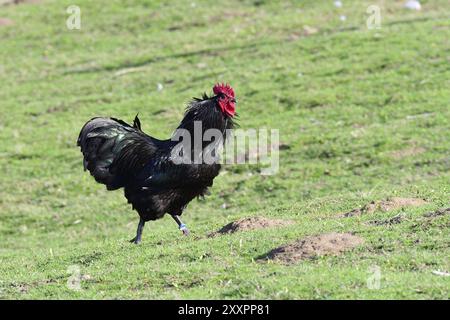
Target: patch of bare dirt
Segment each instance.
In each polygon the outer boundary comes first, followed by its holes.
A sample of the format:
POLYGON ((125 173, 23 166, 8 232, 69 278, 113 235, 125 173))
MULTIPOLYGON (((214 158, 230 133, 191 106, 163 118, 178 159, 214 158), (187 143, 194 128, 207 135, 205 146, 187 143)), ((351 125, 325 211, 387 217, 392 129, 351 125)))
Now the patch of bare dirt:
POLYGON ((446 215, 450 215, 450 208, 443 208, 435 211, 429 212, 423 214, 423 218, 418 220, 417 223, 413 224, 410 228, 416 232, 419 230, 422 231, 427 230, 432 227, 434 227, 442 229, 449 229, 450 227, 450 223, 447 218, 447 222, 443 221, 440 223, 436 223, 437 219, 446 215))
POLYGON ((11 287, 16 290, 20 293, 27 293, 30 289, 30 285, 24 283, 20 283, 18 284, 14 283, 10 285, 12 286, 11 287))
POLYGON ((11 19, 5 18, 0 18, 0 26, 9 26, 14 24, 14 23, 11 19))
POLYGON ((383 211, 385 212, 408 206, 419 206, 427 204, 425 200, 418 198, 406 198, 395 197, 385 200, 377 201, 373 201, 366 205, 360 208, 355 209, 342 215, 342 217, 347 217, 360 216, 364 214, 369 214, 373 213, 377 211, 383 211))
POLYGON ((292 33, 288 36, 288 40, 291 41, 295 41, 303 37, 307 37, 315 34, 319 32, 319 30, 318 28, 306 25, 304 25, 302 29, 302 30, 297 31, 292 33))
POLYGON ((304 259, 309 259, 326 255, 336 255, 362 244, 364 240, 357 236, 347 233, 329 233, 320 235, 307 237, 290 244, 285 245, 274 249, 259 259, 267 259, 272 260, 286 264, 292 264, 304 259))
POLYGON ((209 237, 213 237, 218 235, 229 234, 237 232, 268 228, 279 227, 289 225, 294 222, 289 220, 273 219, 269 219, 264 217, 250 217, 248 218, 244 218, 230 223, 226 225, 219 230, 210 234, 209 237))
POLYGON ((291 146, 287 144, 283 143, 279 143, 279 144, 274 143, 269 146, 266 147, 269 148, 265 150, 261 150, 264 153, 260 154, 260 149, 256 148, 248 149, 246 148, 245 152, 237 154, 237 160, 236 158, 237 163, 246 163, 252 160, 256 162, 257 160, 261 161, 261 158, 272 152, 277 149, 280 151, 289 150, 291 149, 291 146))
POLYGON ((395 159, 401 159, 412 156, 418 155, 425 152, 426 150, 425 148, 413 146, 405 149, 394 151, 390 153, 390 156, 395 159))
POLYGON ((211 23, 217 23, 222 21, 227 20, 238 18, 244 18, 249 16, 249 14, 247 13, 241 12, 234 10, 222 10, 220 14, 220 15, 213 16, 209 19, 207 20, 211 23))
POLYGON ((450 208, 442 208, 444 209, 439 209, 435 211, 426 213, 425 212, 424 217, 427 217, 432 218, 444 215, 450 215, 450 208))
POLYGON ((57 105, 59 106, 54 106, 47 109, 46 112, 47 113, 51 113, 64 112, 68 110, 69 108, 68 106, 64 105, 57 105))

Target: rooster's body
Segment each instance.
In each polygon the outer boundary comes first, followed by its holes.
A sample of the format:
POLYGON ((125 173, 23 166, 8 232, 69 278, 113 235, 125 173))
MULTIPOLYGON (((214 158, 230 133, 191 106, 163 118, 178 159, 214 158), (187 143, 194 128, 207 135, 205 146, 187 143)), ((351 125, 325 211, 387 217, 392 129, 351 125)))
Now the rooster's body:
MULTIPOLYGON (((142 230, 146 221, 162 218, 166 213, 170 214, 177 222, 181 230, 187 235, 187 229, 179 218, 187 204, 196 197, 204 195, 208 187, 212 186, 214 178, 219 174, 220 164, 192 163, 177 164, 174 160, 174 149, 179 143, 178 139, 158 140, 144 133, 141 129, 140 121, 136 115, 133 126, 114 118, 93 118, 84 125, 79 135, 78 142, 84 157, 84 168, 88 170, 97 182, 104 184, 109 191, 124 188, 125 197, 140 216, 140 220, 136 237, 132 241, 136 243, 140 243, 142 230)), ((202 142, 202 151, 205 147, 223 143, 226 136, 225 131, 233 127, 234 105, 234 94, 230 86, 214 86, 215 96, 211 97, 204 95, 202 99, 194 99, 187 108, 184 118, 178 128, 188 130, 193 142, 195 138, 194 121, 201 121, 202 136, 207 129, 218 129, 222 134, 222 140, 202 142), (232 114, 224 103, 224 96, 228 97, 232 103, 232 114)), ((194 149, 189 152, 194 157, 194 149)))

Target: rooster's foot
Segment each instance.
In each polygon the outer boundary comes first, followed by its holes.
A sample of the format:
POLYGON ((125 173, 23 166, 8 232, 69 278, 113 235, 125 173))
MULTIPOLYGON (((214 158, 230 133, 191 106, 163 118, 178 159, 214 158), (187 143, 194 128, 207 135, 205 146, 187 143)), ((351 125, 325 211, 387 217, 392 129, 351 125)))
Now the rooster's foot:
POLYGON ((189 235, 189 231, 186 225, 180 220, 179 216, 175 215, 172 215, 172 217, 177 223, 179 227, 179 230, 182 231, 185 236, 187 236, 189 235))
POLYGON ((145 224, 145 221, 141 218, 139 222, 137 230, 136 237, 135 237, 131 240, 130 241, 131 243, 138 244, 141 242, 142 234, 143 229, 145 224))
POLYGON ((189 231, 187 227, 183 222, 179 227, 180 231, 182 231, 185 236, 188 236, 189 235, 189 231))
POLYGON ((136 237, 128 241, 131 243, 138 244, 142 241, 139 239, 137 239, 136 237))

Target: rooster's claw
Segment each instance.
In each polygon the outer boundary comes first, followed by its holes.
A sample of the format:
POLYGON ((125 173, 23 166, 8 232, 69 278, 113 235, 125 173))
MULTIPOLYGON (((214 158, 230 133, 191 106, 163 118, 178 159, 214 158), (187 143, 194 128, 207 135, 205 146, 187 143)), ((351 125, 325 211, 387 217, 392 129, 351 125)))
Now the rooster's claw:
POLYGON ((131 243, 138 244, 142 241, 135 238, 137 237, 134 238, 128 241, 131 243))
POLYGON ((179 227, 179 228, 183 233, 186 237, 187 236, 189 235, 189 231, 186 225, 185 224, 181 224, 179 227))

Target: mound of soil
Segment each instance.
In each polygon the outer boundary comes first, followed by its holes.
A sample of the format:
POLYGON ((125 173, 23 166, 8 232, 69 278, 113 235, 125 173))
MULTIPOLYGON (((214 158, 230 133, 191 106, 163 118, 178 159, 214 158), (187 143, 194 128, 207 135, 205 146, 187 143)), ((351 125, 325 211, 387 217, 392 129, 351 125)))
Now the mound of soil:
POLYGON ((330 233, 321 235, 306 237, 308 238, 301 239, 291 244, 285 245, 274 249, 259 259, 268 259, 287 264, 292 264, 300 260, 312 258, 325 255, 336 255, 363 243, 364 239, 349 233, 330 233))
POLYGON ((389 199, 380 201, 374 201, 360 208, 355 209, 342 215, 342 217, 347 217, 360 216, 364 214, 370 214, 379 210, 386 212, 389 211, 408 206, 420 206, 428 203, 424 200, 419 198, 404 198, 394 197, 389 199))
POLYGON ((293 221, 288 220, 274 219, 270 219, 262 217, 250 217, 248 218, 244 218, 230 223, 226 225, 219 230, 210 234, 209 236, 212 237, 219 235, 235 233, 236 232, 267 228, 277 227, 289 225, 293 223, 293 221))
POLYGON ((418 155, 425 152, 426 150, 425 148, 413 146, 405 149, 394 151, 390 153, 390 157, 399 160, 397 159, 402 159, 404 158, 413 156, 418 155))

